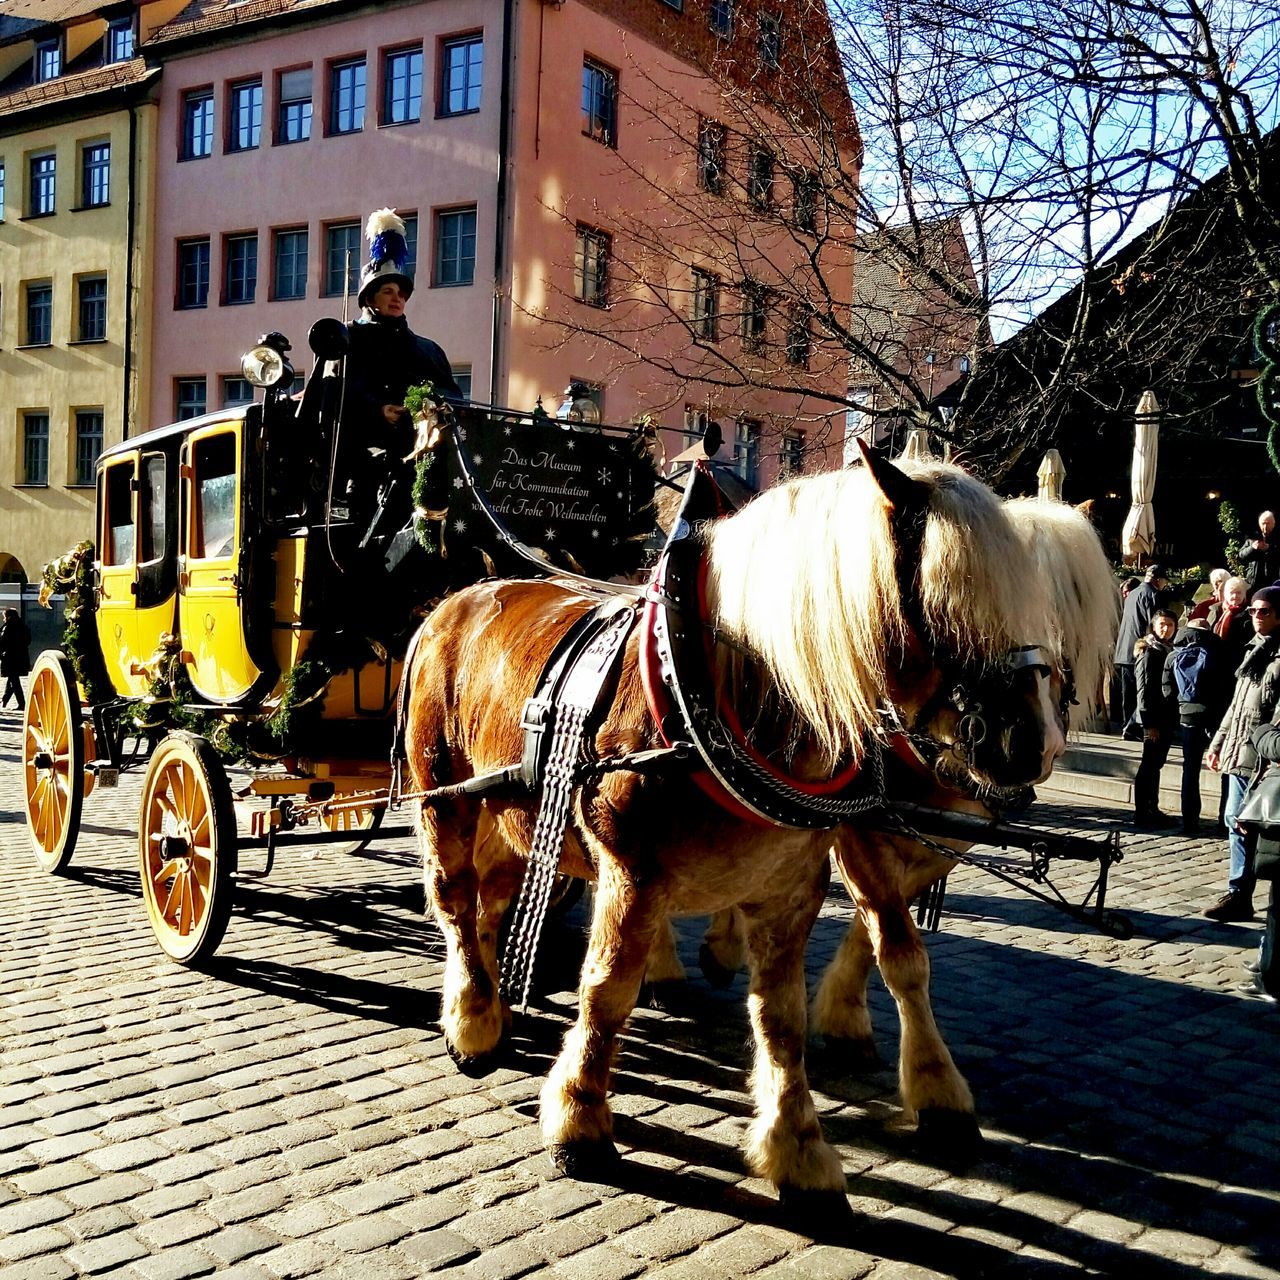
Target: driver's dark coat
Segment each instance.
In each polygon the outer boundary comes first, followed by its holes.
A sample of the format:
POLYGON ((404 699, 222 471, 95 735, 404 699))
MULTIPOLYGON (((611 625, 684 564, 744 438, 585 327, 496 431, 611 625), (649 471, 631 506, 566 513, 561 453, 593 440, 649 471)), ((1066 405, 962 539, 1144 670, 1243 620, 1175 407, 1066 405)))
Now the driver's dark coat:
POLYGON ((431 382, 438 394, 461 401, 462 395, 454 379, 448 357, 438 344, 413 333, 404 317, 386 317, 368 311, 348 327, 349 347, 346 364, 347 382, 345 393, 346 409, 353 421, 386 423, 381 410, 387 405, 402 405, 408 387, 425 382, 431 382))
POLYGON ((343 401, 339 472, 344 479, 353 477, 359 490, 357 506, 367 505, 388 467, 408 454, 414 439, 414 426, 407 416, 393 426, 382 412, 385 405, 402 405, 408 387, 430 381, 437 393, 451 399, 463 399, 446 355, 439 345, 413 333, 404 317, 387 317, 368 311, 347 327, 349 343, 343 401), (386 450, 381 460, 371 450, 386 450))

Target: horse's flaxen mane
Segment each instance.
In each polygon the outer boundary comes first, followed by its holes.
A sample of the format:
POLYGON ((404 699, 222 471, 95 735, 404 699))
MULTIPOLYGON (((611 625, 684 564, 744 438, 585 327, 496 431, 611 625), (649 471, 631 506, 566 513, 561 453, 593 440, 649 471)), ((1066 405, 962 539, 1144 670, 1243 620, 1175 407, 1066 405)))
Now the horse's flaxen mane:
POLYGON ((1063 654, 1071 664, 1082 721, 1094 713, 1103 697, 1110 670, 1119 612, 1119 600, 1115 580, 1099 538, 1085 514, 1069 505, 1022 498, 1008 501, 1005 505, 1036 560, 1038 573, 1048 587, 1061 630, 1063 654))
MULTIPOLYGON (((886 502, 866 467, 799 478, 762 494, 738 514, 713 526, 710 536, 709 602, 718 628, 762 658, 779 689, 809 725, 820 746, 833 757, 861 754, 863 734, 880 730, 878 707, 887 699, 886 659, 906 633, 895 569, 895 550, 886 502)), ((937 651, 970 665, 999 659, 1015 646, 1037 643, 1057 654, 1057 631, 1047 593, 1031 555, 999 500, 985 485, 951 464, 901 463, 901 469, 927 487, 930 494, 920 577, 924 615, 937 651)))

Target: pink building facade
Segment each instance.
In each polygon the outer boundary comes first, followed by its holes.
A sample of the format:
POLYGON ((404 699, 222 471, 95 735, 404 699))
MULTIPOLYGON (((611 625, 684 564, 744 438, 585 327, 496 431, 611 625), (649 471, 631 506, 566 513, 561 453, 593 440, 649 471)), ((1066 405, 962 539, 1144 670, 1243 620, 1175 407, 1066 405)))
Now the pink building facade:
MULTIPOLYGON (((787 391, 720 387, 725 361, 739 358, 742 338, 729 300, 739 282, 721 247, 700 246, 699 215, 670 228, 671 261, 634 269, 645 248, 627 229, 671 220, 671 195, 696 194, 698 122, 724 113, 722 86, 672 50, 706 35, 710 6, 689 0, 680 12, 660 0, 531 3, 527 0, 431 0, 421 3, 323 7, 262 28, 218 26, 213 2, 206 25, 177 25, 154 49, 164 62, 159 117, 151 425, 247 396, 238 368, 240 354, 262 333, 277 329, 292 339, 296 367, 307 369, 306 330, 320 315, 342 315, 347 260, 356 274, 365 253, 361 224, 371 209, 390 204, 408 217, 416 248, 416 291, 408 309, 411 326, 442 344, 473 398, 529 410, 539 396, 552 412, 570 380, 591 384, 607 421, 625 422, 647 414, 660 425, 663 452, 671 457, 706 417, 717 418, 731 441, 738 423, 743 466, 765 484, 806 448, 808 467, 839 463, 844 417, 832 399, 845 391, 846 364, 816 340, 806 368, 788 370, 787 391), (722 291, 723 323, 690 329, 694 274, 722 291), (584 103, 584 87, 595 86, 613 102, 584 103)), ((762 231, 747 250, 782 277, 805 245, 762 231)), ((847 300, 852 293, 851 235, 826 238, 827 274, 847 300)), ((741 39, 750 52, 755 27, 743 21, 741 39)))

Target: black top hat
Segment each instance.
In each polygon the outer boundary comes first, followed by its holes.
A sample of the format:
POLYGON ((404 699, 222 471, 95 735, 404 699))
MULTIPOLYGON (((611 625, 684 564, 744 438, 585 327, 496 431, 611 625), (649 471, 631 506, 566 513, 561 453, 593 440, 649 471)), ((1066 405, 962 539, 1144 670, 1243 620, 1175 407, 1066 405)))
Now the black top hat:
POLYGON ((407 273, 408 249, 405 237, 405 225, 394 209, 384 208, 371 213, 366 225, 365 232, 370 245, 370 258, 361 273, 358 301, 362 307, 370 305, 371 296, 385 283, 393 282, 399 285, 406 299, 412 294, 414 286, 413 277, 407 273))

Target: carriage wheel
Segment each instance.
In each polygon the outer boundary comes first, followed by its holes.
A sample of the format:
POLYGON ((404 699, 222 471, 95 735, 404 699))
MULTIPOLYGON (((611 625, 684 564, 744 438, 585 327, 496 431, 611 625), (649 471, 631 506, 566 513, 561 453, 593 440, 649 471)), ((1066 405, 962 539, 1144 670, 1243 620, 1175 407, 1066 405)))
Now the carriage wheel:
POLYGON ((153 931, 164 953, 184 965, 194 965, 215 953, 230 918, 237 861, 237 839, 232 796, 223 765, 208 741, 187 733, 171 733, 162 740, 152 756, 143 784, 139 826, 139 848, 142 891, 153 931))
MULTIPOLYGON (((352 832, 354 838, 350 844, 327 844, 321 847, 324 852, 333 852, 344 855, 359 853, 366 848, 382 824, 385 808, 381 803, 375 806, 346 809, 323 815, 320 819, 321 828, 328 832, 352 832)), ((339 795, 334 800, 346 803, 359 797, 339 795)))
POLYGON ((73 667, 65 655, 57 651, 44 651, 37 660, 30 681, 23 728, 24 793, 26 821, 38 863, 49 873, 60 873, 70 862, 78 835, 85 792, 85 737, 81 722, 81 706, 73 667))

